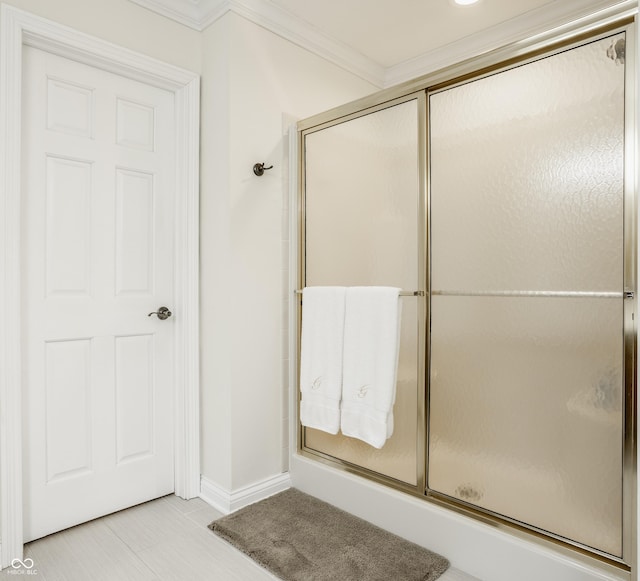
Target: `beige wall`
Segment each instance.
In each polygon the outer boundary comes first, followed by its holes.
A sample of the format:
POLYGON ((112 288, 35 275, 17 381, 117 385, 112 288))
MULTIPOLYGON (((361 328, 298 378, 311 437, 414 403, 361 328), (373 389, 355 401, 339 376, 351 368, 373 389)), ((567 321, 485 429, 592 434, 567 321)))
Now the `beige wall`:
POLYGON ((375 87, 231 12, 204 31, 202 158, 201 253, 202 281, 202 474, 229 492, 282 472, 286 408, 284 401, 283 359, 288 355, 283 320, 283 301, 286 297, 283 275, 286 264, 283 223, 285 166, 282 116, 303 118, 375 91, 375 87), (251 170, 256 161, 275 165, 259 179, 251 170))
POLYGON ((229 167, 231 155, 230 147, 229 28, 225 18, 211 25, 203 34, 203 52, 206 56, 202 75, 201 131, 200 267, 201 279, 201 440, 202 473, 208 467, 207 475, 224 489, 231 490, 231 425, 232 367, 230 363, 232 348, 229 331, 234 328, 229 301, 233 300, 231 273, 230 174, 229 167))
POLYGON ((197 72, 201 71, 201 37, 200 33, 143 8, 127 0, 2 0, 3 2, 94 36, 183 68, 197 72))

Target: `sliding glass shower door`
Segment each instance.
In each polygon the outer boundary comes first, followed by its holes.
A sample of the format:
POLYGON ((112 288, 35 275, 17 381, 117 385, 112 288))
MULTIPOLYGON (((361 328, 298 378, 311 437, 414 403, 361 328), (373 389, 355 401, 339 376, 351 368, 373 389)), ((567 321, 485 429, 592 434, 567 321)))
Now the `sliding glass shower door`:
POLYGON ((430 269, 431 277, 429 363, 428 492, 533 528, 616 558, 623 558, 623 459, 625 440, 625 324, 631 327, 632 275, 625 243, 625 34, 618 34, 504 71, 436 90, 429 95, 430 269))
MULTIPOLYGON (((419 174, 419 125, 425 106, 425 94, 421 93, 364 111, 355 116, 312 128, 304 136, 304 162, 303 286, 338 285, 342 286, 377 285, 398 287, 412 294, 422 287, 424 256, 420 249, 424 221, 421 217, 421 184, 419 174)), ((339 462, 345 467, 357 467, 410 487, 416 487, 423 475, 424 439, 419 414, 424 404, 424 377, 423 372, 424 333, 419 323, 423 318, 424 296, 402 296, 402 317, 393 434, 381 449, 375 449, 359 440, 308 428, 302 429, 302 445, 305 451, 339 462)))

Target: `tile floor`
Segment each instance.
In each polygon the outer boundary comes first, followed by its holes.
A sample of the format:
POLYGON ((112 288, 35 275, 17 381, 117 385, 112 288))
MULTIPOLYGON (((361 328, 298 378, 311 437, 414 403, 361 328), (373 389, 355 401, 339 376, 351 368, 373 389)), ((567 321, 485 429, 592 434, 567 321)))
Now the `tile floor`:
MULTIPOLYGON (((201 580, 224 581, 273 581, 278 579, 212 533, 206 525, 222 515, 199 498, 186 501, 171 495, 75 527, 30 543, 25 548, 25 564, 32 565, 27 559, 34 560, 31 568, 5 569, 0 575, 3 579, 43 581, 196 581, 201 580)), ((479 581, 454 569, 449 569, 439 581, 479 581)))

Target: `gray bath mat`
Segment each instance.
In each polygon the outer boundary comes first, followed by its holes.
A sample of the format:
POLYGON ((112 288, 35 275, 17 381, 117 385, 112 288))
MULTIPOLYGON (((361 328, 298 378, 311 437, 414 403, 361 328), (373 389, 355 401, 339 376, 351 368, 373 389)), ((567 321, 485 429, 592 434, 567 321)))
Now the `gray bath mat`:
POLYGON ((295 489, 290 489, 284 492, 219 519, 208 525, 214 532, 270 571, 285 581, 434 581, 448 568, 449 562, 444 558, 295 489))

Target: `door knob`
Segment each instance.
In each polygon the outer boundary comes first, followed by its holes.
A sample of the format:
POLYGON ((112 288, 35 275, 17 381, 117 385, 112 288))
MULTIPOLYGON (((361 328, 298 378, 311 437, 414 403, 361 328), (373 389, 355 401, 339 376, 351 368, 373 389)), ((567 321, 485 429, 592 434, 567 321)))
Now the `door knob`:
POLYGON ((170 310, 166 307, 162 306, 156 312, 152 312, 148 314, 149 317, 154 314, 157 315, 158 319, 162 320, 166 320, 168 318, 172 316, 172 314, 170 310))

